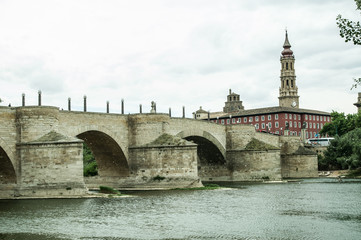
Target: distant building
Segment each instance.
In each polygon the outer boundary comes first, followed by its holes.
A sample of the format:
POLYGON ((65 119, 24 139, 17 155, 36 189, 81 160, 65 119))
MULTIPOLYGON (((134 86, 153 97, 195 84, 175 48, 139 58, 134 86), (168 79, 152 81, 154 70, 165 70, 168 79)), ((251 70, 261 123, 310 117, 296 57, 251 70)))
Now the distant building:
MULTIPOLYGON (((298 88, 296 84, 295 65, 295 59, 288 38, 287 30, 283 47, 280 58, 281 68, 279 95, 279 106, 245 110, 240 99, 238 94, 229 91, 223 112, 215 114, 207 112, 201 109, 194 113, 195 119, 207 119, 216 123, 225 125, 232 124, 250 124, 255 125, 255 130, 280 135, 284 135, 301 136, 301 129, 305 134, 304 138, 312 138, 317 137, 319 132, 327 122, 331 122, 330 113, 316 110, 302 109, 299 106, 299 101, 298 88)), ((361 95, 359 95, 358 107, 361 106, 361 95)))
POLYGON ((355 103, 354 104, 357 108, 358 109, 358 113, 361 113, 361 92, 359 92, 358 95, 358 101, 355 103))

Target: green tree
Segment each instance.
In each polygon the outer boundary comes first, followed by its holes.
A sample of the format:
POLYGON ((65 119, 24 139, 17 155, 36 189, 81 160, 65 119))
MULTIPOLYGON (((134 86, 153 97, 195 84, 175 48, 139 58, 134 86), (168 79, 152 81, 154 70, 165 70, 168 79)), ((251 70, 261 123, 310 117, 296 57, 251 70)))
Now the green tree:
POLYGON ((342 136, 336 136, 334 140, 332 141, 330 145, 324 153, 324 157, 320 158, 319 165, 320 170, 339 169, 355 169, 361 167, 361 128, 355 128, 355 129, 347 133, 342 136))
MULTIPOLYGON (((337 26, 339 27, 340 31, 340 37, 345 38, 345 42, 347 42, 351 41, 356 45, 361 45, 361 26, 359 21, 355 22, 345 18, 344 19, 340 13, 336 18, 337 22, 337 26)), ((361 84, 361 78, 356 78, 354 79, 354 83, 351 88, 351 89, 355 88, 359 85, 361 84)), ((361 12, 361 0, 354 0, 357 6, 356 10, 360 10, 361 12)))
POLYGON ((332 122, 328 123, 326 123, 320 132, 321 135, 338 136, 336 135, 341 136, 357 128, 361 127, 361 115, 359 114, 350 114, 346 115, 343 113, 339 113, 335 111, 334 110, 331 114, 331 116, 332 122))

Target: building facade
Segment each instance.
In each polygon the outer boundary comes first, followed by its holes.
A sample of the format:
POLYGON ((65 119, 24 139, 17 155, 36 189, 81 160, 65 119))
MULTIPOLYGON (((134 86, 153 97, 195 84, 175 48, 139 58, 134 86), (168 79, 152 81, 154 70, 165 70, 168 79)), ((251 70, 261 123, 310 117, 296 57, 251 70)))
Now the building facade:
POLYGON ((257 131, 280 135, 284 135, 301 136, 301 132, 304 132, 304 138, 313 138, 319 136, 319 132, 327 122, 331 122, 330 113, 316 110, 304 109, 300 108, 299 103, 298 87, 296 83, 295 66, 295 58, 288 39, 288 35, 286 30, 285 41, 283 45, 283 50, 280 57, 281 67, 279 95, 279 106, 254 109, 246 110, 243 106, 238 94, 233 93, 230 91, 222 114, 205 113, 205 111, 201 109, 194 113, 194 118, 212 121, 218 124, 250 124, 254 126, 257 131))

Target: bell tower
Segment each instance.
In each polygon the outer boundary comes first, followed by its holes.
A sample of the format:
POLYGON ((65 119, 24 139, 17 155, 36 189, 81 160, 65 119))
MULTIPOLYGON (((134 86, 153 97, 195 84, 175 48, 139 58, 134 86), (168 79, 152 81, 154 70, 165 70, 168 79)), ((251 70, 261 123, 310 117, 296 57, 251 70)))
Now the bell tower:
POLYGON ((284 50, 281 52, 282 56, 280 57, 281 67, 281 73, 280 77, 281 85, 279 89, 279 107, 288 107, 299 108, 299 103, 298 88, 296 85, 296 78, 294 66, 295 60, 291 46, 288 39, 288 34, 286 29, 285 41, 283 46, 284 50))

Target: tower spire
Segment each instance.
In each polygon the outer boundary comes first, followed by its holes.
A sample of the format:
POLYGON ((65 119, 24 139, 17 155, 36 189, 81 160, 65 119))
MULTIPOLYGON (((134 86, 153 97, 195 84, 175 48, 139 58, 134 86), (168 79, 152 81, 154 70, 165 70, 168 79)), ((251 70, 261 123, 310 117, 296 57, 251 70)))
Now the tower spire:
POLYGON ((285 40, 283 46, 284 49, 281 54, 284 56, 291 56, 293 55, 293 51, 289 48, 291 48, 291 44, 289 43, 287 29, 285 35, 285 40))

